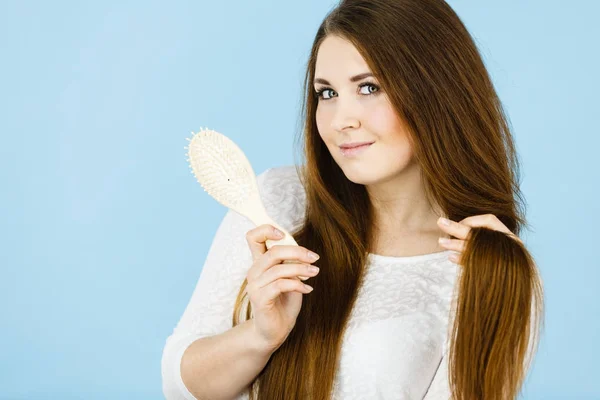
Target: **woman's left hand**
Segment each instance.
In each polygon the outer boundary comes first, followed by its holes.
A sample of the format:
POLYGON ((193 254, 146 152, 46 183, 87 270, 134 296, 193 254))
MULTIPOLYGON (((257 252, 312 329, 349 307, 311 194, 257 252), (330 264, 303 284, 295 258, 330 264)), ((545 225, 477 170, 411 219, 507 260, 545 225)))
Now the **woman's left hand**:
POLYGON ((459 222, 455 222, 444 218, 439 218, 437 222, 439 227, 448 234, 459 239, 452 239, 440 237, 439 242, 442 246, 450 250, 457 251, 459 254, 450 254, 449 259, 457 264, 460 258, 460 253, 464 252, 465 242, 471 227, 483 227, 503 232, 523 243, 522 240, 515 235, 493 214, 485 214, 465 218, 459 222), (443 223, 447 220, 447 224, 443 223))

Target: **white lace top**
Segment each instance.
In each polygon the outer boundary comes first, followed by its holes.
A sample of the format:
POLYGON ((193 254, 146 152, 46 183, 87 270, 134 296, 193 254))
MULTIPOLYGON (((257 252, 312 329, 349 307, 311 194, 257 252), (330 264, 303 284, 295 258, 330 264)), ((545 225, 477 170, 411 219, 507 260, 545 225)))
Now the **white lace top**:
MULTIPOLYGON (((447 258, 451 250, 431 254, 403 257, 393 257, 370 254, 364 284, 361 288, 344 336, 341 356, 335 381, 333 399, 338 400, 366 399, 445 400, 450 398, 447 377, 447 360, 448 330, 450 306, 458 266, 447 258)), ((237 292, 251 265, 251 254, 246 242, 245 233, 254 227, 252 222, 229 209, 216 233, 192 297, 173 333, 167 338, 161 363, 163 392, 167 400, 196 399, 183 384, 180 372, 180 363, 183 352, 193 341, 206 336, 219 334, 231 328, 231 320, 237 292)), ((305 195, 294 166, 270 168, 258 176, 259 190, 269 216, 289 231, 296 229, 303 220, 305 195)), ((244 393, 237 399, 248 399, 248 394, 244 393)))

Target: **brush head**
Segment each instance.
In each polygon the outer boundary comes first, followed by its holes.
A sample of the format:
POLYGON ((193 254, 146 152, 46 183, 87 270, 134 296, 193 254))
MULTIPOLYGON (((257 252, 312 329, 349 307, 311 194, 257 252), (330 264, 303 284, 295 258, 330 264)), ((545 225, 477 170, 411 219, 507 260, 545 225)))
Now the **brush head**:
POLYGON ((188 159, 191 169, 197 180, 206 192, 223 205, 240 213, 244 214, 243 207, 245 203, 258 195, 258 189, 255 174, 250 163, 242 151, 234 142, 224 135, 209 129, 202 129, 189 140, 188 153, 188 159))
MULTIPOLYGON (((248 159, 240 148, 230 139, 224 135, 209 129, 201 129, 197 134, 192 133, 192 138, 188 138, 189 144, 186 148, 188 152, 188 161, 191 169, 197 180, 206 192, 223 205, 250 219, 256 225, 269 224, 284 232, 284 238, 280 240, 266 240, 266 247, 271 248, 274 244, 298 245, 290 234, 282 227, 270 218, 265 210, 261 199, 255 174, 248 159)), ((293 260, 287 260, 283 262, 293 262, 293 260)))

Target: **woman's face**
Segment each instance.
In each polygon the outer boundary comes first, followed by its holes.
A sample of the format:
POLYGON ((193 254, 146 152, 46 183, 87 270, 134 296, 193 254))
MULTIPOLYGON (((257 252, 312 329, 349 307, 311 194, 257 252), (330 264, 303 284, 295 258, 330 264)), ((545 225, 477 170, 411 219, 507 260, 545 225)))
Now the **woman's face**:
POLYGON ((328 36, 322 43, 317 54, 314 89, 320 93, 316 113, 316 122, 319 133, 335 161, 343 171, 348 179, 355 183, 367 185, 388 181, 407 170, 416 167, 405 127, 394 111, 385 92, 372 76, 363 77, 353 82, 350 78, 370 72, 365 61, 353 45, 344 39, 337 36, 328 36), (351 142, 374 142, 353 155, 344 155, 340 146, 351 142))

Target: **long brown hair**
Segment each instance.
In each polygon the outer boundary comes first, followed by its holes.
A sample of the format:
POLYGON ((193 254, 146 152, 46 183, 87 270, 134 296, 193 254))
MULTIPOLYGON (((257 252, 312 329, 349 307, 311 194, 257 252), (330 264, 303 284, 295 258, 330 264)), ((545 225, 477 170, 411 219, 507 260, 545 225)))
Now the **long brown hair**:
MULTIPOLYGON (((285 342, 273 353, 268 363, 251 386, 250 399, 304 399, 325 400, 331 397, 344 330, 362 282, 367 256, 373 246, 373 210, 365 187, 349 181, 331 156, 317 129, 315 115, 318 99, 312 88, 318 47, 327 35, 336 35, 350 41, 358 50, 385 91, 398 114, 407 124, 414 154, 420 165, 428 199, 439 205, 448 218, 458 221, 472 215, 493 214, 518 236, 525 223, 523 198, 519 188, 519 163, 507 119, 474 41, 457 15, 443 0, 347 0, 340 3, 326 17, 317 32, 308 62, 304 85, 305 95, 302 105, 305 167, 296 166, 306 193, 306 211, 303 225, 292 235, 299 244, 318 253, 321 272, 311 281, 315 291, 303 298, 303 304, 295 326, 285 342)), ((453 316, 449 324, 448 382, 454 399, 515 399, 519 393, 538 343, 539 330, 543 321, 543 287, 534 260, 523 244, 501 232, 485 228, 471 228, 460 262, 453 316)), ((246 279, 240 289, 233 313, 233 326, 239 324, 242 308, 246 306, 245 319, 251 318, 251 306, 246 300, 246 279)))

